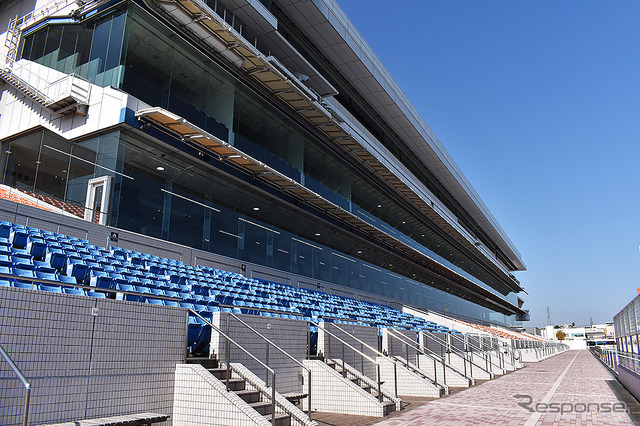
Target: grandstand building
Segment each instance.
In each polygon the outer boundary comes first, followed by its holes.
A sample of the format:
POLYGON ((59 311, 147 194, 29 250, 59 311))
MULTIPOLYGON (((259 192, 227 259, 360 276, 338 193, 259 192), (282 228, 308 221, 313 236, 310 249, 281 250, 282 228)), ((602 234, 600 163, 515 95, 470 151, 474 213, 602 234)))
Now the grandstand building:
MULTIPOLYGON (((195 400, 189 394, 199 379, 203 395, 222 386, 204 370, 183 363, 185 340, 190 357, 223 363, 236 381, 240 377, 300 424, 311 424, 268 386, 278 370, 288 398, 307 410, 348 413, 342 396, 331 402, 327 396, 358 383, 374 400, 346 398, 367 415, 384 415, 402 405, 398 396, 418 387, 412 380, 429 381, 425 397, 443 396, 451 386, 468 386, 562 351, 564 346, 508 329, 529 319, 521 294, 524 290, 512 273, 526 268, 516 248, 423 119, 334 0, 55 0, 1 1, 0 24, 5 25, 0 110, 0 301, 0 314, 13 319, 0 325, 0 346, 48 351, 39 339, 47 332, 16 333, 16 340, 2 340, 36 303, 39 321, 53 313, 73 316, 72 325, 95 324, 82 337, 91 368, 68 376, 98 384, 104 393, 60 377, 58 360, 47 359, 48 373, 28 354, 22 359, 38 378, 73 393, 64 409, 51 410, 41 395, 36 409, 39 421, 59 421, 145 411, 143 405, 174 413, 174 424, 197 424, 182 408, 195 400), (230 320, 270 336, 264 365, 254 356, 230 363, 230 320), (127 342, 128 334, 150 336, 135 343, 144 354, 166 354, 145 365, 127 342), (291 366, 266 366, 280 348, 291 366), (403 356, 407 376, 397 376, 398 360, 384 357, 403 356), (111 411, 99 402, 113 391, 111 411), (116 367, 97 348, 120 359, 116 367), (352 375, 349 385, 330 374, 352 375), (118 396, 124 392, 137 397, 125 402, 118 396), (274 375, 265 382, 263 366, 274 375), (109 337, 97 340, 102 326, 109 337), (319 386, 334 381, 331 392, 319 386), (322 369, 311 357, 323 358, 322 369)), ((20 384, 0 367, 0 397, 11 398, 12 413, 0 412, 2 422, 18 418, 20 384)), ((224 397, 224 413, 246 414, 237 399, 224 397)), ((240 332, 234 342, 255 349, 255 342, 240 332)), ((73 332, 74 328, 54 322, 55 336, 73 332)), ((201 424, 236 424, 225 416, 201 424)))
POLYGON ((335 2, 251 1, 127 1, 89 2, 79 9, 75 2, 58 0, 42 11, 43 2, 9 1, 0 6, 5 24, 15 15, 7 34, 7 63, 0 126, 3 147, 0 162, 4 199, 23 200, 112 227, 226 256, 232 265, 252 264, 305 277, 298 280, 313 285, 337 284, 345 295, 387 299, 487 322, 511 325, 526 318, 519 283, 510 272, 526 268, 515 247, 422 118, 335 2))

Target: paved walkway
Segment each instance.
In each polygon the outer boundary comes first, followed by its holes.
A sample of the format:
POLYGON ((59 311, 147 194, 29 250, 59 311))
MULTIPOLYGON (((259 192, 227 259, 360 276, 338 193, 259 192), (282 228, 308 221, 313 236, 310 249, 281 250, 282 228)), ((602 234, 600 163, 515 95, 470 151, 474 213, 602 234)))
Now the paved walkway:
POLYGON ((622 393, 626 392, 599 361, 587 350, 567 352, 538 363, 529 363, 525 368, 447 397, 429 402, 406 413, 399 413, 375 425, 379 426, 408 425, 528 425, 634 425, 630 417, 637 418, 638 404, 630 398, 629 415, 622 393))

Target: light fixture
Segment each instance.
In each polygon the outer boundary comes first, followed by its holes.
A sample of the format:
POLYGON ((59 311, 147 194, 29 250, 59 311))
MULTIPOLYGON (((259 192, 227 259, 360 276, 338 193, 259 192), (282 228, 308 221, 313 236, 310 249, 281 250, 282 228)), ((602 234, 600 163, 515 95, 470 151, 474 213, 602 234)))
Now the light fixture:
POLYGON ((260 210, 259 207, 253 207, 254 212, 255 211, 259 211, 260 210))
POLYGON ((380 204, 376 206, 379 208, 380 208, 383 206, 380 204))
POLYGON ((363 252, 360 250, 358 250, 357 253, 360 254, 363 252))
POLYGON ((322 234, 318 233, 315 233, 315 236, 319 236, 322 234))
POLYGON ((160 171, 164 171, 165 170, 164 167, 160 166, 156 167, 156 170, 160 171))

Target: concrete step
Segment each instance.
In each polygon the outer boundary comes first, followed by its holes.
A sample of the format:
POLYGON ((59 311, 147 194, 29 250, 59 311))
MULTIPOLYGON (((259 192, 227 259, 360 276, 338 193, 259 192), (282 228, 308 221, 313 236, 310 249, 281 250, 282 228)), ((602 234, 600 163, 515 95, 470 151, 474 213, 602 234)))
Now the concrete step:
MULTIPOLYGON (((290 426, 291 424, 291 419, 289 415, 281 413, 276 413, 275 418, 275 425, 278 426, 290 426)), ((272 414, 267 414, 263 416, 267 421, 271 422, 272 418, 272 414)))
POLYGON ((258 402, 248 404, 260 414, 263 415, 271 414, 272 412, 272 406, 270 402, 266 402, 260 401, 258 402))
POLYGON ((187 364, 199 364, 203 366, 204 368, 208 369, 212 368, 216 368, 220 365, 216 359, 212 359, 207 357, 190 357, 188 358, 187 359, 187 364))
POLYGON ((207 368, 208 371, 213 375, 220 380, 225 380, 227 377, 227 370, 224 368, 207 368))
POLYGON ((249 403, 259 402, 260 400, 260 393, 257 391, 252 390, 248 390, 244 389, 246 390, 241 390, 235 391, 233 392, 246 402, 249 403))

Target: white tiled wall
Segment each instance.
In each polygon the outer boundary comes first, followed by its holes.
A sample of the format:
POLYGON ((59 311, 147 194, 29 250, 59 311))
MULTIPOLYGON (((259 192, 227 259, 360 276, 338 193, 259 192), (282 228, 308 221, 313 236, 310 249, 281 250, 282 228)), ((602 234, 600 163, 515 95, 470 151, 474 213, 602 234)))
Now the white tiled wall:
POLYGON ((398 356, 408 360, 412 363, 416 364, 417 348, 417 334, 415 331, 405 330, 395 330, 381 329, 382 335, 382 348, 389 356, 398 356), (399 336, 399 338, 393 337, 394 336, 399 336), (408 343, 409 342, 413 343, 413 345, 408 343))
POLYGON ((394 364, 388 357, 378 357, 377 359, 381 368, 381 378, 384 382, 386 388, 395 391, 395 381, 397 377, 397 392, 400 397, 406 396, 429 397, 440 397, 440 390, 431 382, 417 375, 398 364, 394 372, 394 364))
POLYGON ((173 422, 174 426, 208 426, 219 425, 223 426, 236 425, 240 426, 259 425, 267 426, 271 423, 250 407, 238 396, 232 392, 227 392, 223 383, 217 380, 199 364, 183 364, 176 367, 175 389, 173 422))
POLYGON ((312 408, 314 411, 383 417, 383 406, 378 402, 377 398, 367 392, 349 380, 342 377, 343 376, 321 361, 317 360, 309 360, 304 363, 311 368, 313 377, 312 384, 312 391, 313 395, 312 404, 312 408))
POLYGON ((323 328, 357 349, 371 359, 376 360, 377 353, 346 334, 348 333, 373 348, 378 349, 378 329, 374 327, 340 324, 337 327, 330 323, 321 323, 321 328, 318 334, 318 351, 323 353, 326 358, 337 359, 342 359, 344 353, 344 361, 361 372, 366 376, 372 378, 376 378, 376 365, 365 357, 347 346, 334 337, 322 331, 323 328))
MULTIPOLYGON (((267 364, 267 343, 232 317, 225 313, 219 313, 214 316, 214 325, 218 325, 227 334, 260 360, 276 371, 277 382, 276 391, 280 393, 305 392, 306 382, 303 378, 306 373, 302 367, 271 346, 269 350, 267 364), (227 333, 227 318, 229 318, 229 328, 227 333)), ((307 323, 301 320, 297 320, 238 314, 240 318, 297 360, 302 361, 307 357, 307 323)), ((267 379, 266 369, 232 344, 230 350, 231 362, 241 363, 260 378, 271 384, 271 376, 267 379)), ((225 362, 225 339, 219 337, 218 333, 213 332, 211 349, 214 356, 221 361, 225 362)))
MULTIPOLYGON (((2 287, 0 291, 0 343, 32 384, 32 394, 30 408, 30 424, 69 421, 95 417, 118 415, 149 411, 171 414, 175 364, 184 361, 186 334, 186 311, 175 308, 70 295, 23 289, 2 287), (98 316, 92 316, 92 308, 98 308, 98 316)), ((24 399, 24 388, 6 362, 0 359, 0 425, 17 424, 21 418, 24 399)))

